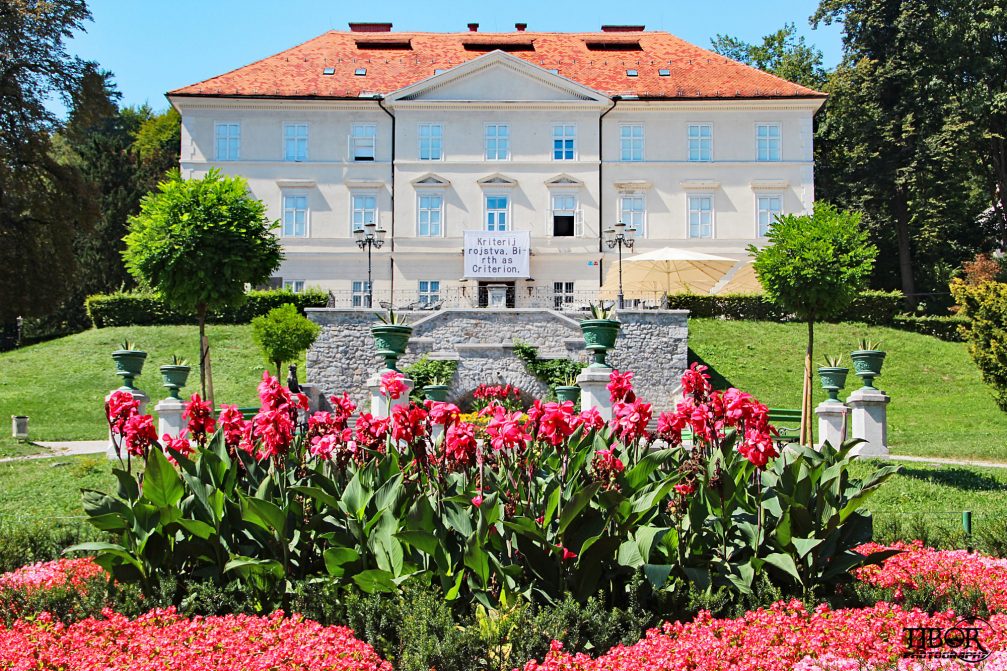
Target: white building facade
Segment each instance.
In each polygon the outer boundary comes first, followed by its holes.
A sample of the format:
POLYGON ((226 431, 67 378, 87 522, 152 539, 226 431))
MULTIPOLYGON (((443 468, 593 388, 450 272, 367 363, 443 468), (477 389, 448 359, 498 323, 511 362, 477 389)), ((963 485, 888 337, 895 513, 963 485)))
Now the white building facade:
POLYGON ((372 222, 387 232, 383 247, 372 250, 373 300, 398 304, 483 306, 503 290, 510 307, 551 307, 594 299, 616 261, 616 252, 603 243, 604 231, 620 220, 637 230, 634 253, 674 245, 745 261, 748 244, 759 244, 775 215, 810 211, 814 199, 813 120, 824 95, 743 66, 662 33, 620 28, 594 33, 393 33, 389 24, 358 24, 349 32, 332 31, 299 47, 214 79, 168 94, 182 116, 182 175, 196 178, 214 167, 246 177, 253 195, 266 203, 269 217, 277 219, 286 257, 274 283, 296 290, 314 286, 331 291, 334 306, 368 306, 368 259, 354 241, 353 230, 372 222), (462 252, 465 231, 480 231, 488 239, 525 231, 530 242, 526 269, 513 276, 475 271, 462 252))

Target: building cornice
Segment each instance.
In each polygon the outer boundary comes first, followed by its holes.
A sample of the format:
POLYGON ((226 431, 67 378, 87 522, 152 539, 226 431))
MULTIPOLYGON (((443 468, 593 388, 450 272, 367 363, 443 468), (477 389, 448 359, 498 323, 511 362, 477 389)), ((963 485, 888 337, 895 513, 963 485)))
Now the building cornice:
POLYGON ((283 97, 229 97, 173 95, 168 100, 180 111, 211 110, 304 111, 380 111, 378 98, 330 99, 302 99, 283 97))

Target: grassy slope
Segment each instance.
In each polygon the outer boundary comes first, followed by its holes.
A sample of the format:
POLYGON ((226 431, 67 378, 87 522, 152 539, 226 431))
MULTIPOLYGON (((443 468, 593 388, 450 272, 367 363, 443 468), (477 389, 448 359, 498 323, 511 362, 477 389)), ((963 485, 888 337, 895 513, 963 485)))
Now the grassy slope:
MULTIPOLYGON (((173 353, 198 363, 198 332, 196 326, 162 326, 158 327, 124 327, 93 330, 0 355, 0 418, 8 418, 13 414, 27 414, 30 418, 30 434, 33 440, 91 440, 104 437, 103 400, 108 391, 119 384, 110 354, 127 337, 148 353, 145 369, 136 382, 152 399, 151 406, 167 395, 156 367, 169 362, 173 353)), ((207 330, 211 345, 215 399, 218 404, 222 402, 250 405, 256 403, 256 387, 264 367, 258 348, 252 343, 250 326, 210 325, 207 330)), ((198 368, 194 365, 185 394, 198 391, 198 368)), ((303 379, 304 359, 298 365, 303 379)), ((2 433, 9 436, 7 424, 2 433)))
MULTIPOLYGON (((862 335, 880 341, 888 353, 882 375, 875 383, 893 398, 889 406, 889 440, 893 453, 951 458, 1007 461, 1007 415, 998 409, 963 344, 943 342, 931 337, 891 329, 847 324, 821 324, 816 326, 815 363, 820 362, 826 353, 848 355, 862 335)), ((806 338, 806 325, 695 319, 690 320, 690 345, 693 357, 704 360, 722 379, 718 381, 751 392, 772 407, 800 407, 802 365, 806 338)), ((846 393, 854 389, 857 379, 850 373, 846 393)), ((816 402, 825 399, 816 379, 816 402)))

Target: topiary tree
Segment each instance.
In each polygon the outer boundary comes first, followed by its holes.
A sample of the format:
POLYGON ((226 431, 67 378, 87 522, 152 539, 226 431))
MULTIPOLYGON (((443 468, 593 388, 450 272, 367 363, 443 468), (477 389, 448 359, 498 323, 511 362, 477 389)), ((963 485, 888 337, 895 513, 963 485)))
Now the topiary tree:
POLYGON ((989 281, 973 284, 961 279, 954 279, 950 286, 951 292, 960 309, 958 315, 968 320, 958 328, 967 341, 970 355, 980 370, 982 381, 994 389, 995 399, 1001 410, 1007 412, 1007 283, 989 281))
POLYGON ((300 354, 308 349, 320 333, 320 327, 299 313, 295 305, 289 303, 272 309, 266 314, 255 317, 252 321, 252 331, 253 339, 263 352, 267 363, 275 364, 278 379, 282 379, 282 365, 284 361, 290 361, 298 358, 300 354))
POLYGON ((867 232, 860 227, 861 213, 838 210, 829 203, 816 203, 812 215, 781 215, 771 226, 768 234, 769 246, 759 249, 752 245, 747 249, 754 258, 755 271, 768 299, 790 313, 794 313, 807 323, 808 329, 802 400, 801 443, 809 446, 812 441, 811 415, 812 365, 815 320, 836 316, 845 309, 865 286, 872 271, 877 249, 868 240, 867 232))
POLYGON ((245 286, 264 283, 278 267, 283 257, 278 239, 272 231, 279 225, 266 219, 264 204, 251 196, 244 178, 223 176, 218 169, 211 169, 204 178, 183 180, 176 170, 152 192, 142 199, 140 213, 130 219, 123 256, 129 271, 142 283, 157 291, 169 304, 197 314, 200 340, 200 380, 203 396, 213 403, 212 380, 206 372, 210 346, 204 332, 208 310, 238 303, 245 299, 245 286))

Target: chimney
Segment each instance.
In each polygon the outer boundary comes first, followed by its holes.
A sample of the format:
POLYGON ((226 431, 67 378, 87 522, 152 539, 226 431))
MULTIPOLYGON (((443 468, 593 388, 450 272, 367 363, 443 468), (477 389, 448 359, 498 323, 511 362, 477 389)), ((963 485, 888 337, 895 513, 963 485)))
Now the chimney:
POLYGON ((527 23, 515 23, 515 28, 517 32, 525 32, 525 31, 527 27, 527 23))
POLYGON ((602 32, 641 32, 645 30, 645 25, 602 25, 601 28, 602 32))
POLYGON ((478 32, 479 24, 477 23, 468 23, 468 28, 470 32, 478 32))
POLYGON ((393 23, 367 22, 352 22, 348 24, 351 32, 366 32, 370 33, 385 32, 391 32, 393 23))

